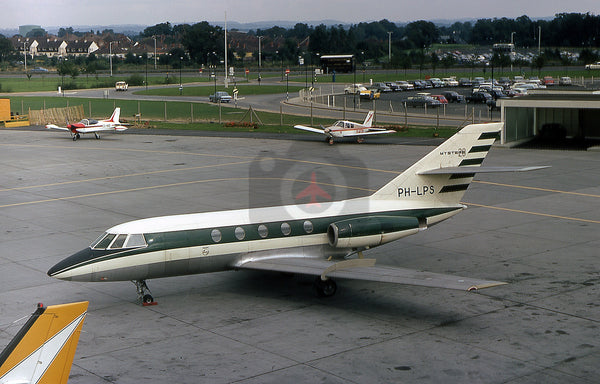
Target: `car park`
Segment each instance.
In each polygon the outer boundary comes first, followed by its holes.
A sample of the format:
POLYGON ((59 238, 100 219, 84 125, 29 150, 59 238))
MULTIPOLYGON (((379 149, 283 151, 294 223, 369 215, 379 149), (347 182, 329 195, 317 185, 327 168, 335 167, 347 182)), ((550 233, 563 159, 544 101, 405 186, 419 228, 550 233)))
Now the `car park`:
POLYGON ((499 85, 505 88, 509 87, 511 84, 511 80, 507 77, 500 77, 500 78, 498 81, 498 85, 499 85))
POLYGON ((453 103, 460 103, 465 101, 465 97, 457 92, 455 91, 445 91, 441 94, 445 97, 448 102, 453 103))
POLYGON ((217 91, 216 93, 209 96, 209 101, 213 102, 217 102, 228 103, 232 100, 232 98, 227 92, 223 91, 217 91))

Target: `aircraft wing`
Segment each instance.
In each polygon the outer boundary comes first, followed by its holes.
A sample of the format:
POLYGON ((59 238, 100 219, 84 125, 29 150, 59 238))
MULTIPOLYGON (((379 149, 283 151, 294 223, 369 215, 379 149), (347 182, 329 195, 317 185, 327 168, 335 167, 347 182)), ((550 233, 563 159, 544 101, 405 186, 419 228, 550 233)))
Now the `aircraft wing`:
POLYGON ((389 130, 377 129, 373 130, 372 127, 369 131, 361 133, 344 133, 344 137, 365 136, 370 135, 385 134, 396 133, 396 131, 394 130, 389 130))
POLYGON ((237 266, 241 269, 248 269, 274 271, 329 277, 354 279, 420 286, 461 290, 469 291, 507 284, 503 282, 477 279, 452 275, 427 272, 388 266, 375 266, 375 259, 352 259, 336 262, 318 259, 295 257, 282 257, 248 261, 237 266))
POLYGON ((60 130, 69 131, 69 129, 65 127, 61 127, 53 124, 49 124, 44 127, 47 129, 56 129, 60 130))
POLYGON ((92 127, 76 128, 76 131, 80 133, 90 133, 104 131, 122 131, 127 129, 127 127, 121 126, 107 127, 109 126, 100 126, 98 127, 92 127))
POLYGON ((325 134, 325 131, 322 129, 300 125, 295 125, 294 128, 312 132, 316 133, 325 134))

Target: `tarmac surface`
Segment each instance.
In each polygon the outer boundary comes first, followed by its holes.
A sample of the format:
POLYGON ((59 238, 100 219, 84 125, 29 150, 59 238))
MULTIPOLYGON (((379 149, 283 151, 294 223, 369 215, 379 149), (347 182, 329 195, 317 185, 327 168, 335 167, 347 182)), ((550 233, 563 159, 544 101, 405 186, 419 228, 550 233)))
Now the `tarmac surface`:
POLYGON ((367 195, 434 148, 430 146, 375 143, 328 145, 315 141, 201 136, 106 134, 99 141, 88 135, 74 143, 66 133, 0 129, 0 349, 5 346, 40 302, 48 305, 89 299, 90 305, 68 383, 404 383, 596 383, 600 374, 600 261, 600 157, 596 152, 493 148, 484 163, 490 166, 549 165, 553 168, 524 173, 478 175, 462 201, 470 207, 453 218, 420 233, 365 252, 383 264, 504 281, 510 284, 474 293, 339 279, 337 295, 327 299, 317 298, 312 289, 312 278, 245 271, 186 276, 147 281, 159 305, 144 308, 136 302, 135 286, 129 282, 81 283, 59 281, 46 276, 46 271, 58 261, 85 247, 108 227, 133 219, 163 215, 273 205, 292 199, 295 185, 306 185, 313 170, 329 179, 322 186, 336 199, 367 195))

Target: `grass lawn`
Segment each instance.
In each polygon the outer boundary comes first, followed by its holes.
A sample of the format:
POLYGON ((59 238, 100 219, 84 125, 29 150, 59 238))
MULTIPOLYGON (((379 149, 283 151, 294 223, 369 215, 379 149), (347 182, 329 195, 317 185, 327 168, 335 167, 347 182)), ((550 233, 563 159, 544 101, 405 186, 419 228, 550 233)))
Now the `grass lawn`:
MULTIPOLYGON (((311 125, 310 117, 255 111, 262 124, 256 129, 250 127, 226 124, 226 123, 250 122, 248 110, 222 105, 220 113, 218 105, 201 103, 152 101, 97 99, 93 98, 87 99, 63 97, 11 97, 11 110, 26 115, 30 109, 35 110, 82 105, 86 116, 99 119, 107 118, 117 106, 121 108, 121 120, 133 123, 135 114, 141 113, 142 127, 149 127, 163 129, 218 130, 239 131, 248 131, 280 133, 314 134, 292 128, 295 124, 311 125)), ((407 130, 402 130, 394 135, 402 137, 430 137, 436 132, 441 137, 449 137, 457 131, 453 128, 441 128, 436 131, 433 127, 412 126, 407 130)), ((320 125, 327 126, 333 123, 336 119, 313 118, 313 125, 318 127, 320 125)), ((257 118, 253 116, 253 122, 257 122, 257 118)))

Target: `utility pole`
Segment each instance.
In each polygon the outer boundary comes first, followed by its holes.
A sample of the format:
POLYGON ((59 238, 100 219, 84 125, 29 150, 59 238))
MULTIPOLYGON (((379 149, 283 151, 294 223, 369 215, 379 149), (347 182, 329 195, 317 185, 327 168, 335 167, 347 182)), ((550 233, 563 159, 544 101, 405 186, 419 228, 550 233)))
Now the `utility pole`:
POLYGON ((228 54, 227 49, 228 51, 227 40, 227 17, 226 12, 225 10, 225 14, 224 35, 224 44, 225 58, 224 62, 225 70, 225 78, 224 80, 225 88, 228 88, 228 54))

